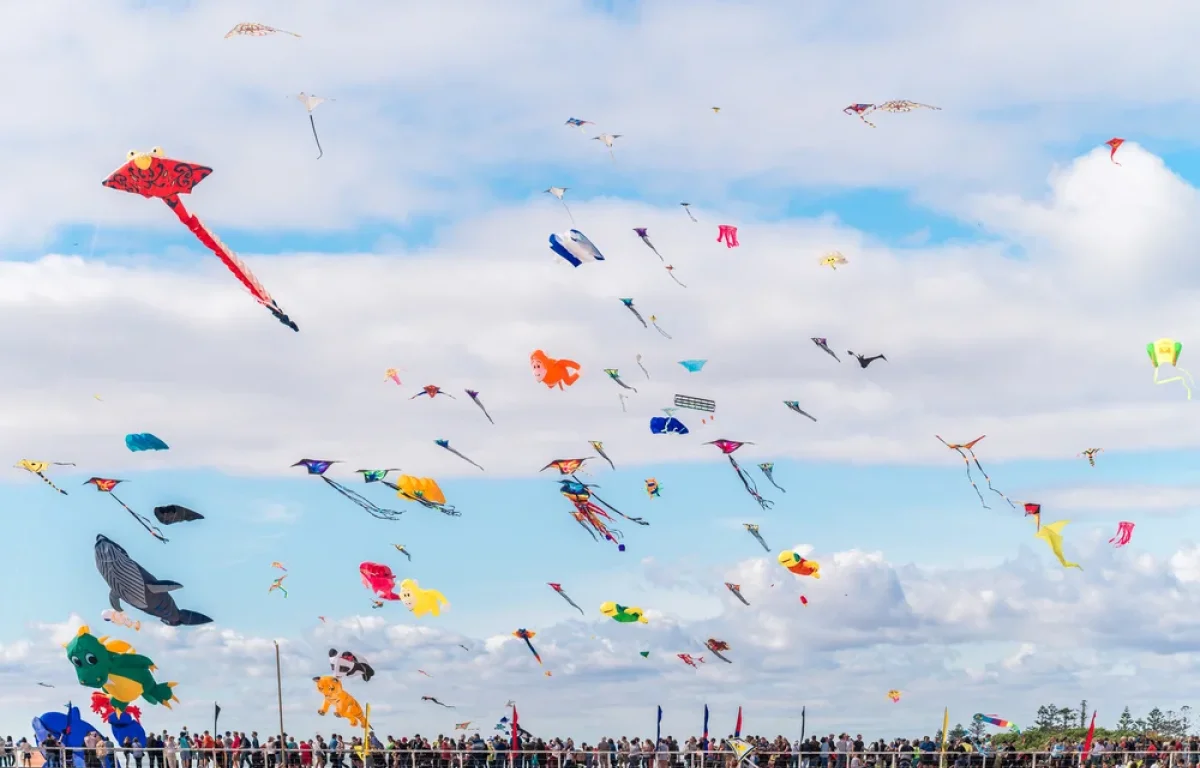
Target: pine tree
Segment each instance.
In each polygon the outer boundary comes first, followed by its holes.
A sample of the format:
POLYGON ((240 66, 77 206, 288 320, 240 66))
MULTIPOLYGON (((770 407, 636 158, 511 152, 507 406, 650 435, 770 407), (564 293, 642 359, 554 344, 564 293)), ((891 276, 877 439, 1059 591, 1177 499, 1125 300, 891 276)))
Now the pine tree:
POLYGON ((1079 727, 1084 728, 1088 727, 1087 706, 1087 700, 1081 700, 1079 712, 1079 727))
POLYGON ((953 740, 961 740, 969 732, 960 724, 956 724, 950 732, 950 738, 953 740))
POLYGON ((1127 705, 1123 710, 1117 724, 1117 730, 1123 732, 1130 732, 1134 730, 1134 720, 1127 705))
POLYGON ((1158 707, 1153 707, 1147 715, 1145 723, 1147 730, 1152 733, 1162 733, 1166 731, 1168 724, 1162 712, 1158 707))

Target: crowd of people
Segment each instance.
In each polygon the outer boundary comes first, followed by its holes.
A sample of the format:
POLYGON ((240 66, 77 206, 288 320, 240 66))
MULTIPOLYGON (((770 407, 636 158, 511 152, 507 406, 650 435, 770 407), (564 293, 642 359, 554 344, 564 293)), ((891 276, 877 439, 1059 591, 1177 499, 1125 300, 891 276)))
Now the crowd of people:
MULTIPOLYGON (((177 735, 148 734, 145 746, 127 739, 119 745, 94 730, 86 736, 82 748, 66 746, 50 735, 40 744, 6 738, 0 750, 0 768, 32 768, 43 762, 49 768, 271 768, 673 768, 738 768, 739 762, 729 738, 705 741, 697 736, 681 743, 669 736, 653 740, 603 738, 592 744, 559 738, 543 740, 523 731, 515 750, 509 734, 394 738, 389 735, 383 742, 371 731, 365 745, 361 736, 344 737, 337 734, 298 740, 290 735, 259 737, 258 733, 193 734, 185 729, 177 735)), ((861 735, 829 735, 804 739, 744 737, 755 748, 743 759, 755 768, 930 768, 1017 768, 1039 765, 1049 768, 1071 768, 1082 765, 1083 741, 1055 740, 1042 752, 1019 752, 1009 745, 970 739, 952 740, 943 754, 940 742, 932 738, 883 740, 865 743, 861 735)), ((1200 764, 1200 739, 1166 740, 1139 738, 1095 740, 1087 757, 1089 767, 1118 766, 1129 768, 1192 768, 1200 764)))

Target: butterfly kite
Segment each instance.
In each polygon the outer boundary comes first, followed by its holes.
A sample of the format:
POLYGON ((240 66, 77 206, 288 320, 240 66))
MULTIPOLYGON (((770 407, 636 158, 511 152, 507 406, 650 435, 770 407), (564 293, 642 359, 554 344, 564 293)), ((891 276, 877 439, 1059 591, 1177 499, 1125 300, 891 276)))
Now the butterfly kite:
POLYGON ((93 484, 99 492, 106 493, 128 512, 133 518, 155 538, 164 543, 168 541, 158 528, 150 523, 148 519, 134 511, 116 496, 113 489, 124 480, 93 477, 86 481, 83 485, 93 484))
POLYGON ((1135 524, 1131 522, 1123 521, 1118 523, 1118 530, 1114 537, 1110 539, 1108 543, 1113 544, 1116 549, 1127 545, 1131 539, 1135 524))
POLYGON ((560 596, 579 611, 581 615, 585 615, 583 609, 576 604, 565 592, 560 584, 556 583, 548 583, 549 586, 560 596))
POLYGON ((162 200, 199 241, 212 251, 251 293, 253 297, 284 325, 298 332, 298 327, 279 307, 271 296, 240 259, 226 246, 197 218, 187 210, 179 196, 183 194, 190 194, 195 187, 212 173, 212 168, 167 158, 159 147, 155 147, 149 152, 129 151, 126 162, 101 183, 106 187, 162 200))
POLYGON ((295 467, 303 466, 310 475, 318 476, 329 486, 376 518, 386 520, 396 520, 403 513, 380 507, 351 489, 327 477, 325 473, 335 461, 325 460, 302 459, 290 466, 295 467))
POLYGON ((26 459, 22 459, 15 464, 15 468, 21 468, 37 476, 46 484, 63 495, 68 495, 67 492, 56 486, 44 473, 52 466, 76 466, 72 463, 36 461, 26 459))
POLYGON ((982 435, 964 444, 948 443, 939 436, 935 435, 946 447, 956 451, 964 461, 969 482, 976 491, 984 509, 991 509, 986 504, 980 491, 972 477, 970 467, 971 461, 974 461, 975 465, 983 475, 990 490, 1000 496, 1015 509, 1015 504, 1000 491, 992 487, 990 478, 982 467, 973 451, 973 447, 987 436, 982 435))
POLYGON ((742 482, 745 489, 758 503, 762 509, 770 509, 774 503, 762 497, 752 479, 737 463, 732 454, 745 445, 753 443, 722 439, 704 443, 708 445, 715 445, 726 457, 742 482))

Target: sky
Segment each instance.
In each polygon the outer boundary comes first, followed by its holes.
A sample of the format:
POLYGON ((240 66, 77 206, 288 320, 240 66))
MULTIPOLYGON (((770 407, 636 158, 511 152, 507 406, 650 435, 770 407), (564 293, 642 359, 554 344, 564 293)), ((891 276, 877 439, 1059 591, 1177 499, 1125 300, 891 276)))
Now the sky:
POLYGON ((1190 393, 1178 381, 1156 386, 1145 344, 1166 336, 1182 341, 1185 370, 1200 317, 1198 100, 1195 4, 1165 1, 1135 10, 1109 2, 894 3, 521 0, 446 4, 361 0, 352 15, 316 1, 41 3, 0 8, 0 63, 13 73, 0 138, 10 149, 0 183, 0 356, 0 444, 9 458, 74 463, 48 470, 61 495, 18 467, 0 474, 0 508, 7 510, 0 658, 0 732, 29 736, 32 716, 88 701, 61 646, 82 626, 129 641, 178 686, 174 709, 143 706, 147 728, 207 727, 219 701, 222 729, 275 730, 275 643, 279 643, 286 729, 296 734, 350 730, 315 713, 331 647, 365 656, 378 676, 346 683, 383 734, 446 733, 465 720, 486 734, 516 699, 524 727, 541 736, 650 736, 659 704, 665 732, 698 736, 706 703, 717 732, 730 731, 740 704, 750 733, 797 736, 803 706, 809 732, 918 737, 982 711, 1025 725, 1041 704, 1089 702, 1101 721, 1192 704, 1200 621, 1200 445, 1190 393), (129 150, 154 148, 215 170, 184 202, 245 261, 301 330, 293 334, 270 317, 162 205, 100 186, 129 150), (215 619, 207 626, 170 628, 131 608, 138 632, 103 621, 109 595, 91 552, 97 534, 113 538, 154 576, 184 584, 175 601, 215 619), (591 439, 613 460, 589 459, 582 479, 644 527, 618 519, 626 551, 580 532, 546 462, 593 455, 591 439), (375 610, 357 567, 380 562, 450 600, 443 615, 417 618, 396 602, 375 610), (448 517, 361 482, 358 468, 392 468, 437 480, 461 517, 448 517), (117 496, 137 512, 179 503, 206 515, 153 539, 116 503, 83 482, 94 476, 124 479, 117 496), (338 460, 328 475, 402 516, 380 521, 292 463, 304 458, 338 460), (547 236, 575 226, 596 243, 606 260, 573 269, 549 250, 547 236), (563 391, 538 384, 528 363, 535 349, 580 363, 581 380, 563 391), (652 435, 647 425, 679 394, 715 400, 715 415, 678 410, 689 435, 652 435), (1041 503, 1043 523, 1066 519, 1064 570, 1023 513, 1023 502, 1041 503), (774 506, 760 509, 711 440, 746 441, 734 457, 774 506), (941 108, 870 116, 874 129, 841 109, 902 98, 941 108), (935 436, 976 444, 983 507, 958 457, 935 436), (787 549, 821 563, 820 580, 791 575, 776 560, 787 549), (604 601, 643 608, 648 624, 618 624, 599 613, 604 601), (238 22, 262 22, 303 36, 223 37, 238 22), (169 451, 130 453, 124 434, 154 432, 169 451), (329 98, 312 113, 324 153, 320 160, 299 91, 329 98), (668 335, 643 327, 618 300, 626 296, 668 335), (278 560, 288 568, 287 597, 268 591, 278 560), (738 226, 740 247, 716 243, 718 224, 738 226), (1127 547, 1108 543, 1122 520, 1137 526, 1127 547), (532 629, 543 667, 511 633, 532 629), (709 637, 729 642, 728 665, 704 649, 709 637), (835 249, 849 261, 834 272, 817 261, 835 249), (860 369, 847 350, 888 358, 860 369), (437 446, 445 438, 483 471, 437 446), (592 136, 620 133, 611 154, 592 136), (582 614, 546 586, 560 582, 582 614), (412 399, 428 383, 448 396, 412 399), (464 394, 476 389, 494 424, 464 394), (632 230, 645 226, 661 260, 632 230), (757 523, 769 552, 744 531, 757 523), (1078 453, 1103 447, 1093 468, 1078 453), (840 363, 812 344, 824 336, 840 363), (542 190, 567 187, 564 205, 542 190), (677 363, 707 358, 698 374, 677 363), (756 467, 771 461, 776 488, 756 467), (1104 141, 1126 139, 1113 159, 1104 141), (815 422, 786 409, 795 399, 815 422))

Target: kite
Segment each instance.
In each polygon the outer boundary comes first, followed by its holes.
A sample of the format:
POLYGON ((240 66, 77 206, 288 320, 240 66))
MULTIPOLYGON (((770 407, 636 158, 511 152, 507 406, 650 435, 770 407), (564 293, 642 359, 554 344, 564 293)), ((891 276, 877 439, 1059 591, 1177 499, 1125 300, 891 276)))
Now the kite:
POLYGON ((973 460, 976 466, 983 475, 989 488, 1007 502, 1015 509, 1015 504, 1000 491, 992 487, 990 478, 982 467, 973 451, 973 447, 987 436, 982 435, 967 443, 962 444, 948 443, 939 436, 934 435, 949 448, 956 451, 963 458, 969 482, 976 491, 984 509, 990 509, 984 501, 982 495, 972 477, 970 470, 970 461, 973 460))
POLYGON ((603 133, 597 137, 593 137, 593 140, 599 140, 608 148, 611 158, 615 164, 615 156, 613 153, 613 148, 615 140, 623 136, 619 134, 615 135, 603 133))
POLYGON ((355 698, 345 691, 339 679, 332 676, 313 677, 318 692, 323 696, 323 703, 317 713, 322 716, 326 715, 329 709, 333 708, 335 717, 347 719, 351 727, 366 726, 366 717, 360 704, 355 698))
POLYGON ((648 237, 648 228, 634 228, 633 231, 638 235, 645 245, 649 247, 660 259, 660 261, 664 261, 662 256, 657 251, 655 247, 648 237))
POLYGON ((786 490, 779 486, 773 479, 773 473, 774 463, 760 463, 758 466, 760 470, 767 478, 772 485, 786 494, 786 490))
POLYGON ((457 708, 452 705, 447 705, 439 701, 437 698, 429 696, 421 696, 422 701, 429 701, 443 707, 448 708, 457 708))
POLYGON ((1038 530, 1041 528, 1040 520, 1041 508, 1041 504, 1028 502, 1024 504, 1025 516, 1033 516, 1038 530))
POLYGON ((1182 350, 1182 344, 1170 338, 1162 338, 1145 346, 1154 367, 1154 384, 1163 384, 1178 381, 1182 384, 1187 392, 1187 399, 1191 400, 1192 392, 1189 382, 1194 385, 1191 375, 1184 369, 1178 366, 1177 362, 1182 350), (1158 380, 1159 366, 1163 363, 1169 363, 1184 376, 1176 376, 1163 380, 1158 380))
POLYGON ((183 587, 175 581, 157 579, 131 558, 123 548, 103 535, 97 535, 94 551, 95 561, 98 570, 110 589, 109 599, 111 607, 118 612, 122 610, 121 601, 159 619, 168 626, 192 626, 211 623, 212 619, 202 614, 188 610, 179 610, 170 593, 183 587))
POLYGON ((618 393, 618 397, 621 403, 623 413, 627 413, 625 402, 628 397, 621 393, 618 393))
POLYGON ((685 211, 689 217, 693 222, 698 223, 698 221, 691 212, 690 207, 690 203, 685 202, 681 202, 680 205, 684 207, 685 211))
POLYGON ((743 524, 744 528, 762 545, 765 551, 770 551, 769 547, 764 540, 760 533, 760 526, 755 524, 743 524))
POLYGON ((464 730, 464 731, 469 729, 473 721, 467 721, 465 722, 455 724, 455 730, 464 730))
POLYGON ((404 545, 393 544, 394 548, 399 552, 405 556, 411 562, 412 558, 410 553, 409 553, 404 545))
POLYGON ((585 615, 583 609, 576 604, 565 592, 560 584, 556 583, 548 583, 548 586, 552 588, 558 595, 568 602, 571 606, 575 608, 583 615, 585 615))
POLYGON ((362 562, 359 570, 362 583, 380 599, 392 601, 400 601, 400 596, 395 593, 396 578, 389 566, 383 564, 368 562, 362 562))
POLYGON ((729 225, 719 225, 719 230, 717 242, 724 242, 729 249, 740 246, 737 235, 737 227, 729 225))
POLYGON ((617 541, 624 536, 618 529, 608 527, 604 520, 612 521, 611 516, 604 510, 591 502, 592 495, 589 486, 575 479, 561 479, 560 484, 560 493, 574 505, 572 516, 581 527, 590 534, 595 541, 599 541, 597 534, 618 545, 618 551, 625 551, 625 545, 617 541))
POLYGON ((674 273, 674 269, 673 265, 665 265, 665 269, 667 270, 670 277, 678 284, 682 287, 686 288, 687 286, 680 281, 675 277, 674 273))
POLYGON ((819 261, 819 266, 827 266, 836 271, 838 266, 847 264, 848 260, 839 251, 833 251, 824 255, 819 261))
POLYGON ((494 425, 494 422, 490 416, 486 408, 478 398, 479 392, 469 389, 464 389, 466 393, 470 398, 480 409, 491 423, 494 425))
POLYGON ((116 496, 113 490, 117 484, 127 481, 122 480, 92 477, 84 485, 91 484, 95 486, 99 492, 107 493, 154 537, 164 543, 168 541, 157 527, 151 524, 148 519, 134 511, 116 496))
POLYGON ((193 215, 186 209, 179 196, 189 193, 213 171, 208 167, 166 158, 160 148, 156 147, 148 153, 129 151, 127 162, 101 182, 106 187, 162 200, 203 245, 213 252, 249 291, 255 299, 283 324, 295 331, 300 329, 279 307, 242 261, 193 215))
POLYGON ((364 482, 369 484, 376 482, 382 482, 386 483, 386 478, 389 473, 393 471, 399 471, 399 468, 388 468, 386 469, 364 469, 356 470, 355 472, 363 475, 364 482))
POLYGON ((679 364, 683 366, 690 373, 700 372, 706 363, 708 362, 707 359, 700 360, 694 359, 689 360, 679 361, 679 364))
POLYGON ((384 604, 383 602, 376 600, 372 600, 372 607, 375 609, 382 608, 384 604))
POLYGON ((616 383, 623 388, 637 392, 636 388, 631 387, 622 381, 620 377, 619 370, 614 368, 615 369, 604 369, 604 372, 616 383))
POLYGON ((512 633, 512 636, 523 640, 534 657, 537 661, 539 665, 543 664, 539 654, 534 647, 531 641, 536 635, 536 632, 521 628, 512 633))
POLYGON ((919 108, 937 111, 941 111, 940 107, 918 103, 906 100, 892 100, 874 106, 874 110, 896 114, 903 113, 907 113, 919 108))
POLYGON ((277 561, 273 561, 271 564, 271 567, 276 568, 285 572, 286 573, 288 569, 281 563, 277 561))
POLYGON ((732 454, 743 446, 751 443, 722 439, 706 442, 705 445, 714 445, 726 456, 747 491, 758 503, 763 510, 773 507, 773 502, 762 497, 759 493, 756 486, 750 477, 737 463, 732 454))
POLYGON ((706 412, 715 412, 715 401, 706 399, 680 395, 674 395, 674 405, 681 408, 696 410, 706 412))
POLYGON ((1009 721, 1000 718, 994 715, 985 715, 981 713, 976 713, 972 718, 975 723, 984 723, 1002 728, 1007 728, 1016 733, 1020 734, 1020 729, 1014 724, 1009 721))
POLYGON ((426 385, 417 393, 410 398, 410 400, 422 396, 427 396, 431 399, 433 399, 438 395, 443 395, 452 399, 456 399, 451 395, 442 390, 437 385, 426 385))
POLYGON ((854 115, 858 117, 867 125, 873 128, 876 126, 864 117, 876 108, 874 104, 852 104, 844 109, 843 113, 849 115, 854 115))
POLYGON ((791 401, 786 400, 782 402, 791 410, 801 415, 806 417, 815 422, 818 420, 810 414, 801 409, 798 401, 791 400, 791 401))
POLYGON ((651 315, 650 318, 651 323, 662 336, 666 338, 671 339, 672 337, 659 326, 656 324, 656 315, 651 315))
POLYGON ((880 359, 887 361, 887 359, 882 353, 874 356, 868 357, 854 353, 851 350, 846 353, 858 359, 861 368, 865 369, 874 361, 880 359))
POLYGON ((141 626, 141 622, 132 618, 127 614, 122 611, 117 611, 110 609, 106 609, 100 613, 103 620, 131 629, 135 631, 140 631, 141 626))
POLYGON ((1041 539, 1046 542, 1060 563, 1065 568, 1076 568, 1082 570, 1081 566, 1077 563, 1067 561, 1062 550, 1063 539, 1062 530, 1070 521, 1061 520, 1043 526, 1035 533, 1035 537, 1041 539))
POLYGON ((23 469, 37 476, 45 483, 58 492, 63 495, 68 495, 67 492, 57 487, 45 474, 48 469, 52 466, 75 466, 75 463, 37 461, 26 459, 22 459, 13 467, 23 469))
POLYGON ((676 656, 681 659, 684 663, 698 670, 697 662, 704 663, 703 657, 697 658, 685 653, 681 653, 676 656))
POLYGON ((711 107, 711 108, 714 113, 714 114, 718 114, 722 108, 718 107, 711 107))
POLYGON ((322 103, 326 101, 333 101, 333 99, 327 99, 308 94, 302 91, 296 97, 305 107, 308 113, 315 141, 319 151, 318 160, 323 156, 323 150, 321 147, 315 126, 313 111, 322 103))
POLYGON ((286 599, 288 596, 288 592, 283 586, 283 581, 288 577, 286 574, 274 580, 268 590, 268 594, 277 590, 281 592, 286 599))
POLYGON ((649 424, 650 431, 654 434, 665 434, 672 433, 682 435, 689 434, 690 430, 680 421, 671 415, 667 417, 651 417, 649 424))
POLYGON ((419 503, 427 508, 435 509, 448 516, 461 516, 461 512, 451 505, 447 504, 444 493, 436 481, 430 478, 419 478, 414 476, 402 474, 398 479, 396 484, 384 482, 397 491, 397 495, 401 498, 419 503))
POLYGON ((340 677, 360 676, 364 682, 368 682, 375 674, 374 668, 364 659, 349 651, 339 652, 331 648, 328 653, 330 660, 331 669, 335 677, 340 677))
POLYGON ((901 692, 897 690, 893 689, 887 693, 888 698, 894 703, 898 703, 901 698, 901 692))
POLYGON ((740 590, 740 585, 727 582, 725 582, 725 585, 732 594, 745 605, 750 606, 749 602, 745 599, 740 590))
POLYGON ((573 229, 563 234, 550 234, 549 241, 551 250, 576 268, 586 261, 590 262, 605 261, 604 257, 595 245, 580 231, 573 229))
POLYGON ((799 600, 801 604, 807 606, 808 602, 807 598, 803 595, 799 596, 799 600))
POLYGON ((402 385, 399 376, 399 371, 395 368, 389 368, 385 370, 385 381, 390 380, 398 385, 402 385))
POLYGON ((415 579, 405 579, 399 584, 401 602, 418 618, 430 613, 435 617, 440 615, 442 606, 449 607, 450 603, 439 590, 421 588, 415 579))
POLYGON ((730 743, 737 758, 737 762, 734 768, 740 768, 744 764, 756 764, 750 761, 750 758, 757 748, 750 742, 737 737, 730 739, 730 743))
POLYGON ((530 357, 533 374, 535 379, 549 388, 558 387, 561 391, 566 386, 572 386, 579 379, 581 367, 577 362, 567 359, 554 359, 549 357, 541 350, 535 350, 530 357))
POLYGON ((798 553, 794 551, 784 551, 778 557, 778 562, 788 570, 794 574, 801 576, 810 576, 817 579, 821 579, 819 563, 815 561, 806 559, 798 553))
POLYGON ((1079 457, 1086 457, 1090 466, 1095 467, 1095 456, 1104 450, 1103 448, 1088 448, 1076 456, 1079 457))
POLYGON ((600 610, 601 614, 607 616, 620 623, 648 623, 648 619, 644 615, 644 611, 640 607, 630 606, 629 607, 620 605, 614 602, 606 602, 601 605, 600 610))
POLYGON ((644 327, 649 328, 645 320, 633 305, 633 298, 621 298, 620 300, 626 308, 630 310, 637 319, 644 327))
POLYGON ((42 682, 38 682, 37 685, 47 688, 53 688, 56 686, 42 682))
POLYGON ((636 361, 640 369, 641 369, 648 380, 651 378, 647 370, 642 363, 642 356, 640 353, 636 355, 636 361))
POLYGON ((168 450, 169 448, 167 444, 159 438, 150 433, 137 433, 125 435, 125 446, 132 452, 168 450))
POLYGON ((811 337, 811 340, 820 348, 840 363, 840 358, 830 349, 826 338, 822 337, 811 337))
POLYGON ((573 215, 565 202, 564 195, 569 188, 556 187, 552 186, 543 192, 551 194, 561 202, 568 213, 573 225, 574 221, 573 215))
POLYGON ((721 652, 730 650, 730 646, 727 642, 713 638, 709 638, 705 644, 706 648, 712 652, 718 658, 727 663, 732 663, 732 661, 724 656, 721 652))
POLYGON ((589 441, 589 443, 592 447, 599 455, 602 458, 609 463, 611 468, 615 470, 615 466, 609 457, 608 457, 603 448, 603 443, 600 441, 589 441))
POLYGON ((1110 539, 1108 543, 1113 544, 1116 549, 1127 545, 1131 539, 1135 524, 1131 522, 1123 521, 1118 523, 1118 529, 1114 537, 1110 539))
POLYGON ((659 484, 655 478, 649 478, 645 480, 645 488, 647 493, 650 498, 660 498, 661 489, 659 484))
POLYGON ((92 636, 87 625, 80 627, 75 636, 64 646, 68 660, 75 666, 78 682, 85 687, 100 689, 109 695, 112 708, 123 714, 131 702, 139 697, 151 704, 160 704, 171 710, 170 703, 178 701, 172 689, 178 684, 174 682, 158 683, 153 676, 154 662, 146 656, 137 654, 133 647, 125 641, 92 636))
POLYGON ((631 522, 647 527, 649 523, 642 518, 629 516, 623 513, 590 490, 601 486, 582 483, 578 478, 572 475, 570 480, 560 480, 560 492, 578 504, 577 498, 571 497, 587 496, 582 500, 594 509, 589 510, 593 513, 604 513, 590 504, 590 499, 594 499, 604 508, 631 522), (571 489, 566 488, 567 483, 571 483, 571 489), (568 489, 570 494, 568 497, 568 489))
POLYGON ((397 511, 380 507, 351 489, 331 479, 324 474, 332 464, 341 462, 326 460, 316 460, 304 458, 295 463, 291 467, 303 466, 309 475, 318 476, 329 486, 376 518, 384 520, 395 520, 403 513, 397 511))
POLYGON ((249 36, 260 37, 272 34, 279 33, 289 35, 298 38, 302 37, 299 34, 276 28, 264 24, 256 23, 239 23, 232 28, 224 37, 228 39, 235 36, 249 36))
POLYGON ((168 505, 154 508, 153 513, 158 522, 164 525, 170 525, 182 522, 188 522, 206 519, 204 516, 186 507, 178 505, 168 505))
POLYGON ((591 121, 582 120, 572 117, 566 121, 565 125, 568 125, 580 128, 581 132, 583 131, 583 126, 589 124, 595 124, 591 121))
POLYGON ((442 439, 435 439, 435 444, 442 448, 459 457, 465 461, 480 469, 481 471, 485 471, 483 467, 451 447, 448 440, 442 439))
POLYGON ((575 459, 557 459, 549 463, 539 471, 544 471, 552 467, 558 470, 561 475, 574 475, 590 457, 575 459))
POLYGON ((648 651, 641 651, 640 650, 639 655, 644 658, 648 658, 650 652, 648 651))
POLYGON ((1125 140, 1121 138, 1113 138, 1105 142, 1105 145, 1111 147, 1110 156, 1110 161, 1115 164, 1121 165, 1119 162, 1115 161, 1115 153, 1124 142, 1125 140))

